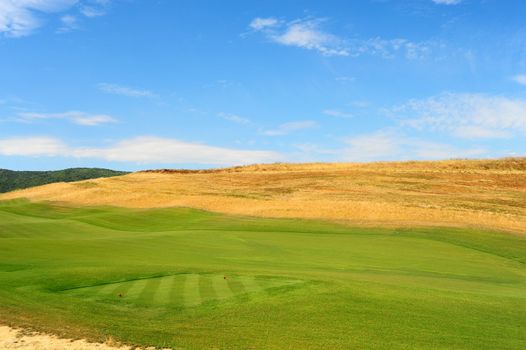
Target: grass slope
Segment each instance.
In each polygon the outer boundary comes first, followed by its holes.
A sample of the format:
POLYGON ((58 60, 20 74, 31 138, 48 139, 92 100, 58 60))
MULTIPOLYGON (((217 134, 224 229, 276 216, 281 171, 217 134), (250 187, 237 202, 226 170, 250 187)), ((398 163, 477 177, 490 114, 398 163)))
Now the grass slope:
POLYGON ((128 343, 194 349, 213 348, 240 349, 526 349, 526 237, 469 229, 388 229, 354 228, 313 221, 235 217, 188 209, 169 209, 75 208, 17 201, 0 202, 0 321, 34 327, 72 337, 88 337, 92 340, 102 340, 109 336, 128 343))
POLYGON ((187 171, 165 171, 135 173, 124 176, 73 183, 54 184, 1 195, 0 199, 28 198, 35 201, 51 201, 71 203, 77 205, 107 205, 137 208, 168 207, 180 206, 238 215, 339 220, 362 226, 444 226, 477 227, 526 233, 526 158, 502 159, 503 160, 381 163, 347 164, 343 163, 327 164, 272 164, 213 170, 187 171))
POLYGON ((72 168, 68 169, 55 171, 15 171, 3 169, 0 169, 0 193, 9 191, 59 182, 71 182, 90 179, 117 176, 127 174, 127 172, 117 171, 107 169, 93 168, 72 168))

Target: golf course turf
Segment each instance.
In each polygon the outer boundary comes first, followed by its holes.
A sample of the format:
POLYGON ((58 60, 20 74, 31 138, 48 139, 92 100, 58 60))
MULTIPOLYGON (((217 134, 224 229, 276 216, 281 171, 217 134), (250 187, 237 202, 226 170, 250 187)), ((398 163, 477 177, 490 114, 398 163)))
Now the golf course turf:
POLYGON ((526 349, 526 235, 472 229, 446 228, 355 228, 326 222, 290 219, 272 219, 232 216, 185 208, 153 209, 129 209, 110 207, 73 207, 14 200, 0 202, 0 319, 5 323, 50 332, 68 337, 103 341, 109 337, 128 344, 191 349, 215 348, 236 349, 526 349))

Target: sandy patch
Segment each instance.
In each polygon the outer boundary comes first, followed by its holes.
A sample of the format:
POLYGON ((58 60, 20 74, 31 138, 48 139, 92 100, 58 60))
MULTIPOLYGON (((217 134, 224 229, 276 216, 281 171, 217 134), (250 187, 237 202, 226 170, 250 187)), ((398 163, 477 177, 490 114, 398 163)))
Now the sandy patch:
MULTIPOLYGON (((0 326, 0 349, 5 350, 11 349, 24 350, 131 350, 133 349, 140 350, 140 348, 132 348, 128 346, 118 346, 105 343, 91 343, 84 340, 78 340, 64 339, 51 335, 35 333, 30 333, 17 329, 6 326, 0 326)), ((150 350, 154 348, 146 348, 150 350)))

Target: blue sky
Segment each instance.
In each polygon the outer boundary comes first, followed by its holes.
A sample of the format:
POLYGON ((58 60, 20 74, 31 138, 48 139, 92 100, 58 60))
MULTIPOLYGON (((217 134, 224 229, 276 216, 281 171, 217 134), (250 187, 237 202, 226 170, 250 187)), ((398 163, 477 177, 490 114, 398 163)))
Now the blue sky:
POLYGON ((469 158, 489 158, 526 155, 526 2, 519 0, 381 0, 279 1, 61 0, 0 0, 0 168, 21 169, 55 169, 77 166, 94 166, 133 170, 166 167, 202 168, 268 162, 350 161, 469 158))

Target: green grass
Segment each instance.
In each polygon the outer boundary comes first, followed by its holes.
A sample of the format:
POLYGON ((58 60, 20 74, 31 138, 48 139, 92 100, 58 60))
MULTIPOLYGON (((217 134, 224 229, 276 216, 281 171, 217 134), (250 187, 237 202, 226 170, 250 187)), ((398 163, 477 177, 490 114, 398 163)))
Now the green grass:
POLYGON ((91 340, 103 340, 109 336, 127 343, 193 349, 213 348, 236 349, 526 349, 526 238, 497 232, 455 229, 384 229, 352 228, 324 222, 233 217, 188 209, 133 210, 114 208, 75 208, 11 201, 0 203, 0 322, 29 327, 70 337, 87 337, 91 340))

